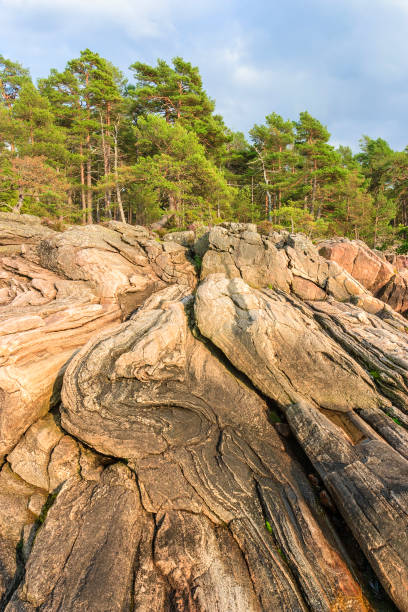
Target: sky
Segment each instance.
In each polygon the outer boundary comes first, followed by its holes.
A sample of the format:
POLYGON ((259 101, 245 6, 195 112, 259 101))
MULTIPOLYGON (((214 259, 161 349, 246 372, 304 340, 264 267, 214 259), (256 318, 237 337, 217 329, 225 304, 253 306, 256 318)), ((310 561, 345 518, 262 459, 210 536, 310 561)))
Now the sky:
POLYGON ((262 123, 266 114, 277 112, 287 119, 296 120, 301 111, 307 110, 329 128, 333 145, 349 145, 357 152, 362 134, 386 139, 394 149, 401 150, 408 144, 408 70, 408 0, 189 0, 12 0, 0 0, 0 54, 29 68, 34 79, 48 75, 50 68, 63 69, 68 60, 78 56, 81 50, 88 47, 110 60, 132 79, 128 66, 137 60, 154 65, 158 57, 169 62, 177 55, 199 67, 207 93, 216 101, 216 110, 232 130, 247 133, 255 123, 262 123))

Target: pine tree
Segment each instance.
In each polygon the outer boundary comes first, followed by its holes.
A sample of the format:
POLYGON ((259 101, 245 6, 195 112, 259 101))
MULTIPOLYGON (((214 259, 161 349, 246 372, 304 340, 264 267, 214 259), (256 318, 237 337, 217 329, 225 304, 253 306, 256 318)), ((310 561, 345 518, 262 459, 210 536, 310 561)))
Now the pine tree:
POLYGON ((330 135, 327 129, 307 112, 300 112, 299 121, 295 123, 296 133, 296 147, 302 158, 301 171, 303 175, 303 195, 304 209, 309 211, 315 219, 319 219, 324 211, 325 203, 336 191, 338 182, 344 175, 340 156, 328 142, 330 135))
POLYGON ((53 110, 56 123, 65 133, 65 143, 70 155, 70 164, 67 168, 67 174, 70 179, 71 186, 67 197, 72 201, 78 191, 80 199, 82 224, 87 222, 87 202, 85 184, 85 168, 84 145, 87 129, 84 124, 86 113, 81 96, 80 84, 74 74, 68 68, 61 73, 52 68, 49 77, 39 80, 39 88, 42 94, 49 100, 53 110))
POLYGON ((10 111, 18 97, 21 88, 26 81, 31 81, 29 71, 21 66, 18 62, 14 62, 5 58, 0 53, 0 96, 3 103, 10 111))
POLYGON ((31 82, 27 81, 22 86, 18 100, 15 102, 12 113, 13 118, 19 126, 18 137, 16 141, 19 155, 44 156, 50 164, 60 168, 64 166, 67 156, 64 133, 56 126, 52 109, 48 99, 43 97, 31 82))
POLYGON ((86 48, 78 58, 69 61, 64 72, 60 73, 53 69, 48 78, 40 81, 41 90, 48 97, 56 111, 59 125, 66 130, 68 143, 75 163, 70 171, 75 173, 75 164, 79 184, 82 214, 82 221, 91 223, 94 215, 97 222, 103 217, 112 217, 112 208, 118 207, 121 219, 125 221, 119 189, 115 189, 117 203, 113 203, 112 185, 105 179, 119 163, 118 135, 123 115, 123 96, 125 81, 121 72, 107 60, 86 48), (101 184, 106 186, 103 192, 104 209, 100 208, 99 193, 101 184), (96 195, 96 207, 94 200, 96 195))
POLYGON ((352 239, 361 239, 371 243, 373 236, 373 228, 372 223, 374 215, 373 197, 366 190, 366 180, 362 174, 359 167, 355 165, 347 171, 339 182, 337 191, 334 196, 331 205, 331 209, 327 207, 325 215, 329 222, 331 233, 340 236, 346 236, 352 239))
POLYGON ((250 132, 253 143, 261 169, 263 178, 263 185, 266 195, 265 210, 267 219, 271 222, 273 214, 276 218, 276 212, 289 197, 297 181, 296 170, 298 163, 298 154, 294 147, 294 135, 293 122, 284 120, 280 115, 273 113, 266 117, 266 123, 262 125, 255 125, 250 132))
POLYGON ((64 213, 69 215, 73 212, 64 206, 68 184, 64 176, 46 163, 46 159, 42 156, 25 155, 21 157, 14 157, 9 162, 8 167, 3 167, 0 172, 0 192, 3 203, 15 213, 21 213, 24 205, 28 207, 27 212, 43 216, 46 212, 52 216, 57 216, 62 220, 64 213), (9 196, 14 193, 14 198, 9 196))
POLYGON ((131 92, 136 102, 136 111, 140 114, 154 113, 163 116, 167 123, 173 124, 177 122, 187 129, 194 131, 197 135, 200 142, 212 156, 216 156, 227 140, 224 123, 219 115, 214 115, 215 103, 207 95, 203 89, 201 77, 198 68, 178 57, 172 59, 173 67, 169 66, 165 61, 158 59, 156 68, 140 62, 136 62, 129 67, 134 71, 137 85, 131 92))
POLYGON ((0 55, 0 101, 1 99, 0 110, 2 113, 1 122, 4 130, 6 120, 9 125, 3 134, 3 142, 6 142, 11 151, 14 152, 15 146, 15 139, 17 134, 18 128, 12 120, 12 110, 15 103, 18 98, 21 89, 24 84, 31 81, 29 71, 21 66, 18 62, 14 62, 0 55))
POLYGON ((396 217, 396 205, 394 197, 392 179, 392 165, 394 157, 394 153, 386 141, 380 138, 375 140, 364 135, 360 142, 361 146, 361 153, 356 156, 361 163, 363 171, 369 182, 368 189, 373 198, 374 203, 373 224, 374 229, 373 234, 373 246, 377 247, 380 241, 384 241, 392 232, 391 222, 396 217))
MULTIPOLYGON (((390 168, 390 178, 392 186, 392 190, 395 201, 396 209, 396 215, 395 222, 406 228, 408 227, 408 147, 404 151, 393 153, 390 168)), ((404 238, 408 238, 408 229, 403 229, 404 238)))
POLYGON ((228 215, 231 201, 234 195, 234 190, 229 188, 223 176, 214 164, 206 158, 204 149, 193 132, 188 131, 179 124, 171 125, 162 118, 154 115, 138 120, 137 135, 139 149, 141 154, 138 161, 132 168, 121 168, 120 175, 126 182, 133 183, 133 192, 138 194, 145 200, 150 200, 151 204, 156 210, 160 208, 174 216, 176 225, 183 226, 193 222, 211 223, 228 215), (153 146, 155 153, 150 155, 153 146), (146 150, 147 156, 142 155, 146 150))

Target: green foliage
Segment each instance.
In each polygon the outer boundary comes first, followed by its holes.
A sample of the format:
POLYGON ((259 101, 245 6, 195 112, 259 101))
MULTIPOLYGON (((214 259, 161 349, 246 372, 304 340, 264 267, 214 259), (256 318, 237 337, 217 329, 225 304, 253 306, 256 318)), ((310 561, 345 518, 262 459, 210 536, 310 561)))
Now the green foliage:
POLYGON ((273 530, 271 524, 266 519, 265 524, 266 528, 269 533, 273 533, 273 530))
POLYGON ((49 494, 46 501, 41 510, 40 516, 38 517, 37 522, 40 526, 44 523, 47 516, 49 510, 57 498, 58 492, 54 492, 54 493, 49 494))
POLYGON ((202 82, 198 68, 185 61, 181 57, 177 57, 172 60, 173 66, 171 67, 163 60, 158 59, 156 68, 140 62, 136 62, 130 67, 134 72, 137 85, 131 92, 136 104, 136 112, 140 115, 146 115, 150 113, 158 114, 165 118, 166 122, 172 124, 177 123, 196 134, 201 144, 206 148, 207 152, 215 155, 226 141, 225 127, 221 117, 214 114, 215 103, 207 95, 202 86, 202 82))
POLYGON ((14 62, 6 58, 0 54, 0 95, 2 103, 10 110, 18 97, 20 90, 24 83, 31 81, 29 71, 21 66, 18 62, 14 62))
POLYGON ((167 226, 181 227, 211 225, 224 221, 255 222, 263 233, 276 229, 303 232, 314 239, 335 235, 364 240, 371 246, 384 248, 398 240, 400 253, 408 253, 408 149, 396 153, 382 138, 362 137, 360 152, 355 156, 349 147, 332 147, 328 130, 320 121, 304 110, 294 122, 273 112, 249 131, 249 143, 244 134, 228 129, 215 110, 215 103, 206 92, 198 68, 178 56, 169 64, 160 58, 154 67, 138 61, 130 66, 136 81, 128 83, 119 70, 106 59, 86 48, 61 71, 53 70, 35 86, 26 68, 0 55, 0 209, 38 214, 71 222, 97 222, 115 218, 132 223, 149 224, 167 216, 167 226))
POLYGON ((386 414, 397 424, 400 426, 404 427, 403 423, 396 417, 391 414, 392 413, 387 412, 386 414))
MULTIPOLYGON (((277 413, 277 412, 271 409, 268 412, 268 419, 270 423, 280 423, 281 421, 281 419, 277 413)), ((274 289, 272 285, 268 285, 269 290, 270 289, 274 289)))
POLYGON ((230 202, 234 195, 234 190, 228 186, 222 174, 213 163, 206 157, 204 148, 199 142, 195 133, 187 130, 178 124, 168 124, 161 116, 149 115, 145 118, 140 118, 136 130, 136 138, 141 155, 136 164, 127 170, 126 180, 134 184, 135 193, 142 194, 148 190, 152 197, 152 203, 169 212, 175 217, 177 226, 184 226, 197 221, 208 224, 218 221, 229 212, 230 202))
POLYGON ((401 243, 395 251, 399 254, 404 254, 408 253, 408 227, 400 225, 397 229, 397 235, 401 237, 402 238, 402 242, 401 243))
POLYGON ((194 263, 195 269, 198 274, 201 272, 202 264, 202 259, 199 255, 195 254, 194 257, 194 263))

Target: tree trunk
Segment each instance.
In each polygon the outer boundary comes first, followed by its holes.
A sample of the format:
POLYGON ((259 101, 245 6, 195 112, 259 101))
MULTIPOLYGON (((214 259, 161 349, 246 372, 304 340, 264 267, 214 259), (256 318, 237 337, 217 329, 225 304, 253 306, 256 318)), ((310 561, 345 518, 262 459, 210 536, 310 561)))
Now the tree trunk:
POLYGON ((374 248, 378 247, 377 246, 378 225, 378 212, 375 217, 374 228, 373 247, 374 248))
POLYGON ((81 158, 80 167, 80 172, 81 192, 82 222, 85 225, 87 222, 87 210, 86 212, 87 206, 85 188, 85 173, 83 159, 83 145, 81 140, 79 147, 79 153, 81 158))
POLYGON ((92 167, 91 154, 90 135, 88 132, 86 141, 87 143, 88 157, 86 163, 86 171, 87 191, 86 196, 87 194, 87 223, 91 225, 93 221, 92 214, 93 207, 92 188, 92 167))
POLYGON ((21 213, 21 209, 23 205, 24 199, 24 195, 23 191, 19 191, 17 204, 13 207, 12 212, 20 214, 21 213))
POLYGON ((126 224, 126 220, 124 212, 123 207, 119 182, 118 171, 118 128, 115 124, 114 137, 114 162, 115 182, 117 201, 121 221, 126 224))
POLYGON ((177 213, 179 209, 179 204, 178 200, 174 195, 170 194, 169 197, 169 211, 171 211, 171 213, 177 213))
MULTIPOLYGON (((101 137, 103 162, 104 166, 104 178, 106 179, 109 173, 109 159, 107 145, 105 135, 105 131, 102 112, 100 111, 99 116, 100 114, 101 137)), ((110 190, 107 188, 105 188, 104 195, 105 213, 108 217, 112 216, 110 208, 110 190)))
MULTIPOLYGON (((268 189, 266 192, 266 212, 267 220, 270 221, 272 220, 272 206, 271 195, 268 189)), ((269 179, 266 168, 265 164, 264 159, 260 151, 255 147, 255 149, 261 162, 263 172, 264 180, 266 185, 269 185, 269 179)))

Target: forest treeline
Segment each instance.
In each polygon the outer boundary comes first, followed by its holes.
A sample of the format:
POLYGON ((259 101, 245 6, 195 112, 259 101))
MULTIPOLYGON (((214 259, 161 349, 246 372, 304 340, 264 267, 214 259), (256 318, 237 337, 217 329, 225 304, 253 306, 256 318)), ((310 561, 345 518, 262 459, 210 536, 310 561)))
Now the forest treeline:
POLYGON ((315 238, 336 235, 360 238, 379 248, 405 239, 408 222, 408 149, 397 153, 381 138, 361 137, 361 151, 355 155, 349 147, 333 148, 327 128, 305 111, 295 120, 286 120, 274 112, 250 130, 248 142, 243 133, 231 131, 215 111, 215 104, 204 89, 198 68, 178 57, 169 64, 160 59, 154 67, 137 61, 130 68, 134 78, 128 81, 117 67, 88 48, 76 58, 69 61, 64 71, 51 70, 49 76, 34 84, 28 71, 18 63, 0 56, 0 210, 31 213, 64 223, 90 223, 116 219, 138 224, 149 224, 161 220, 176 228, 213 224, 225 220, 260 223, 265 226, 302 231, 315 238))

